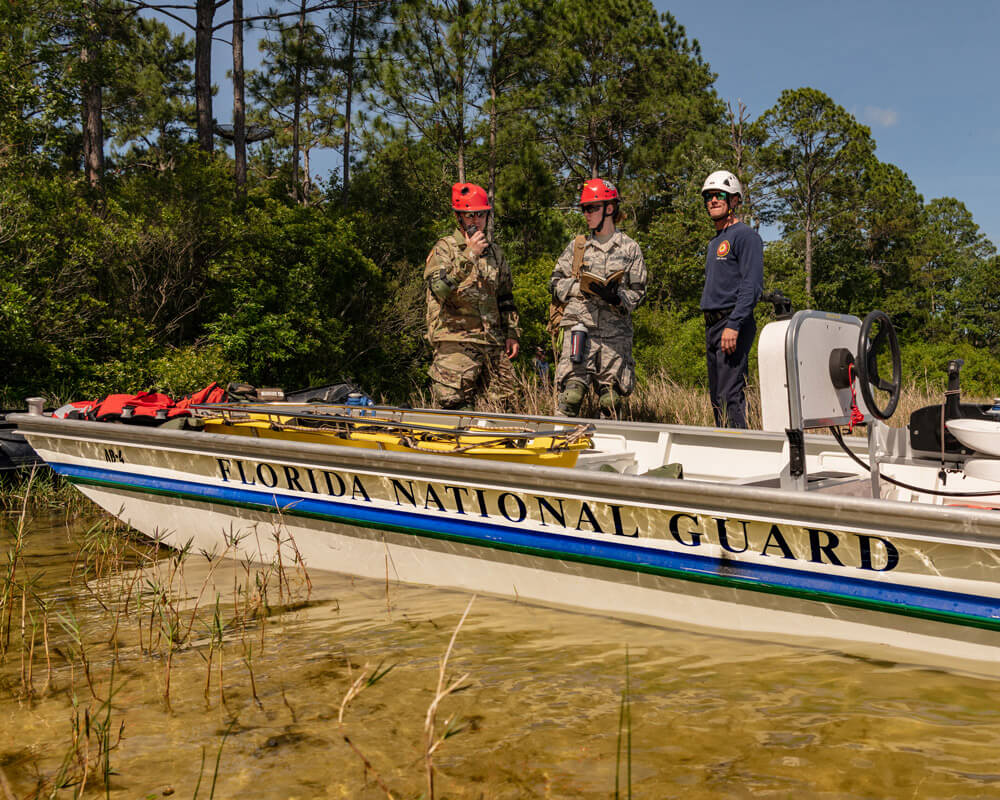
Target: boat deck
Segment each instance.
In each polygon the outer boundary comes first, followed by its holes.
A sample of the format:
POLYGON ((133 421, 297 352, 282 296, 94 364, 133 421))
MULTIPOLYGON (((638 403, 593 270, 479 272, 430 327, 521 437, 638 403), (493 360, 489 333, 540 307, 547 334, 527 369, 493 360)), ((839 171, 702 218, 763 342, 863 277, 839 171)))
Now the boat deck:
MULTIPOLYGON (((789 454, 787 438, 780 433, 621 421, 593 420, 448 411, 289 404, 269 404, 271 414, 299 416, 310 426, 328 416, 335 424, 365 426, 377 417, 381 424, 399 424, 402 428, 463 431, 514 431, 516 436, 546 435, 556 431, 577 434, 586 427, 592 446, 578 452, 571 469, 610 472, 632 476, 671 477, 681 472, 683 479, 761 488, 786 488, 789 454)), ((828 435, 805 436, 807 482, 805 489, 861 497, 872 497, 868 474, 854 463, 828 435)), ((198 414, 217 415, 221 412, 231 421, 260 413, 260 405, 198 406, 198 414)), ((864 455, 868 445, 864 439, 854 438, 851 445, 864 455)))

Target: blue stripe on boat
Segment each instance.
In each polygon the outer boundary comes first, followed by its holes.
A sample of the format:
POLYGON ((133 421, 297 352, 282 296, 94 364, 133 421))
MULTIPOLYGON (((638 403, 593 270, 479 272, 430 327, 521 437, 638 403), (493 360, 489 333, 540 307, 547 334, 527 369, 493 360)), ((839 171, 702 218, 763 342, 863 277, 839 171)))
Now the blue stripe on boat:
POLYGON ((405 510, 224 486, 76 465, 53 463, 51 468, 68 478, 113 485, 124 489, 165 493, 201 500, 253 506, 293 515, 328 518, 369 527, 399 530, 524 551, 550 558, 564 558, 669 575, 683 579, 708 579, 758 590, 824 595, 828 599, 858 604, 879 604, 896 613, 923 612, 960 617, 985 623, 987 628, 1000 627, 1000 599, 915 586, 827 574, 667 550, 622 542, 618 539, 596 540, 565 533, 552 533, 530 528, 517 528, 471 517, 467 519, 423 514, 405 510))

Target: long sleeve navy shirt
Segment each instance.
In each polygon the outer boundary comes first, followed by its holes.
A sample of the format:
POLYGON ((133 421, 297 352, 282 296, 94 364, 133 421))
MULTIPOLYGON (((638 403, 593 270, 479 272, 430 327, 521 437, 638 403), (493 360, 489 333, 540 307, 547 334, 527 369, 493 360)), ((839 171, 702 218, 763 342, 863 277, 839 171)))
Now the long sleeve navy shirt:
POLYGON ((761 238, 752 228, 741 222, 737 222, 717 233, 708 246, 706 257, 706 276, 700 306, 703 311, 713 311, 733 307, 727 327, 737 330, 753 315, 753 310, 762 292, 763 278, 763 246, 761 238))

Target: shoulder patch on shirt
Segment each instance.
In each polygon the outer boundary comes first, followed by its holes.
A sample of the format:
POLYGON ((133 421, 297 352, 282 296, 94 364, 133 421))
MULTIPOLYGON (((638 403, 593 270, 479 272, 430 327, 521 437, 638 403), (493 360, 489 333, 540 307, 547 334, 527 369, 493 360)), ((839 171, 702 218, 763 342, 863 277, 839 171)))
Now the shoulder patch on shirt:
POLYGON ((722 258, 726 257, 730 251, 730 244, 728 240, 724 240, 717 246, 717 257, 722 258))

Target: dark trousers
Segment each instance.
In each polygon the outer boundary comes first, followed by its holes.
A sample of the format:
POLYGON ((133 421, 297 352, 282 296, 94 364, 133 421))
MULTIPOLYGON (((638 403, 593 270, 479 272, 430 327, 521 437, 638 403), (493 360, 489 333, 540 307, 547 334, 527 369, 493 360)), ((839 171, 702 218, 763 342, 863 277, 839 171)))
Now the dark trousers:
POLYGON ((728 317, 706 325, 706 354, 709 389, 715 422, 718 427, 747 429, 745 389, 748 371, 748 358, 756 333, 755 321, 751 318, 746 321, 738 335, 736 350, 728 355, 720 349, 722 332, 727 327, 728 317))

